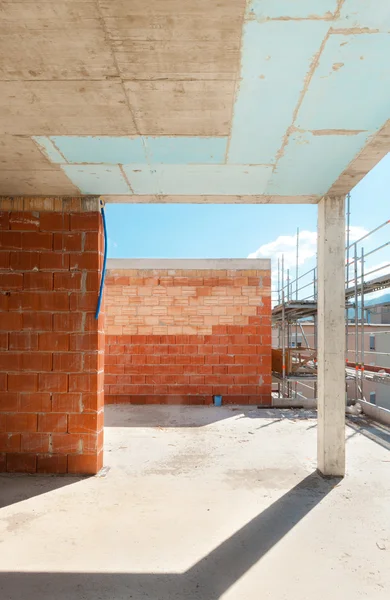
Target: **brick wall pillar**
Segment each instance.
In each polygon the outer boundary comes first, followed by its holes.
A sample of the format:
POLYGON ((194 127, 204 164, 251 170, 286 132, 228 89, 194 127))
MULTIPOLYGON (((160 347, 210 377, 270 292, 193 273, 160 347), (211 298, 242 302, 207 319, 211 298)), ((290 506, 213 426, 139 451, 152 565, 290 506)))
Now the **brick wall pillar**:
POLYGON ((103 238, 98 198, 0 198, 0 471, 39 473, 71 473, 94 474, 101 468, 103 438, 104 316, 94 319, 98 295, 103 246, 103 238))

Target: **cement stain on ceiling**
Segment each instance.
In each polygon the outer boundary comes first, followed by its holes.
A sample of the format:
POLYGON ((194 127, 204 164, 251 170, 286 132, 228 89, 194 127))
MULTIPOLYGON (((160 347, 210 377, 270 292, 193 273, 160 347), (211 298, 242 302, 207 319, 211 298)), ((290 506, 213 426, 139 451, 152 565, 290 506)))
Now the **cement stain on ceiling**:
POLYGON ((345 193, 389 150, 390 84, 390 5, 387 0, 245 0, 166 0, 104 0, 53 2, 1 2, 0 9, 0 194, 95 194, 126 201, 182 201, 198 198, 202 201, 270 202, 285 201, 314 202, 326 192, 345 193))

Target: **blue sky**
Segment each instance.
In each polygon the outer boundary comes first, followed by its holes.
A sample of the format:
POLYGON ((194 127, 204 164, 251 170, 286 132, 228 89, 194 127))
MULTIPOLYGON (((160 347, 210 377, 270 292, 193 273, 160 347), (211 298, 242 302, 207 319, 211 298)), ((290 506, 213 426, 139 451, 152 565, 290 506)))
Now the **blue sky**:
MULTIPOLYGON (((294 236, 298 227, 303 231, 316 232, 317 206, 289 205, 217 205, 149 204, 143 205, 125 204, 107 205, 106 212, 109 240, 109 257, 225 258, 234 257, 246 257, 264 245, 274 242, 281 236, 294 236)), ((370 229, 390 218, 390 203, 389 199, 390 179, 390 153, 351 191, 351 224, 370 229)), ((389 237, 389 232, 386 227, 375 239, 379 244, 384 237, 389 237)), ((311 266, 311 261, 309 257, 305 262, 305 266, 311 266)))
MULTIPOLYGON (((134 257, 139 258, 223 258, 268 257, 272 259, 272 288, 277 291, 278 271, 277 262, 283 253, 286 270, 291 268, 290 279, 294 279, 296 271, 296 233, 299 226, 299 276, 313 268, 316 263, 317 206, 312 205, 236 205, 132 204, 114 204, 106 207, 109 242, 109 257, 122 258, 134 257)), ((351 241, 356 241, 363 235, 390 218, 390 153, 351 191, 351 241)), ((386 268, 368 276, 366 280, 383 275, 390 270, 390 245, 365 260, 365 273, 380 267, 386 268)), ((357 246, 359 257, 362 244, 366 253, 390 240, 390 224, 357 246)), ((301 299, 312 294, 313 274, 300 278, 300 286, 311 284, 299 293, 301 299)), ((369 295, 368 299, 379 298, 387 290, 369 295)), ((273 301, 277 302, 277 292, 273 291, 273 301)), ((353 268, 348 278, 353 279, 353 268)))

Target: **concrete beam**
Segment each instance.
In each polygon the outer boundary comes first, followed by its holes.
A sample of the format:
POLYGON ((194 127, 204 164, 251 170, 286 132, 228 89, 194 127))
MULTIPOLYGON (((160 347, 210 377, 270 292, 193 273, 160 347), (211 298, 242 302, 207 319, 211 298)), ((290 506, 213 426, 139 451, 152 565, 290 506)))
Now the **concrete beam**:
POLYGON ((161 258, 139 259, 140 258, 130 259, 108 259, 107 264, 107 270, 111 271, 140 269, 144 270, 148 269, 167 270, 178 270, 182 269, 187 270, 241 270, 267 270, 271 268, 271 263, 270 259, 197 259, 169 259, 161 258))
POLYGON ((342 173, 327 193, 329 196, 348 194, 367 174, 371 170, 386 156, 390 149, 390 120, 388 120, 382 128, 370 140, 360 153, 354 159, 342 173))
POLYGON ((105 203, 180 203, 203 204, 317 204, 320 199, 320 195, 292 196, 270 195, 259 194, 261 195, 234 195, 230 194, 222 195, 145 195, 132 194, 130 195, 103 195, 101 196, 105 203))
POLYGON ((318 207, 318 456, 317 460, 318 470, 325 476, 344 476, 345 472, 345 342, 344 320, 345 314, 344 279, 345 257, 345 223, 344 196, 330 197, 321 198, 318 207))

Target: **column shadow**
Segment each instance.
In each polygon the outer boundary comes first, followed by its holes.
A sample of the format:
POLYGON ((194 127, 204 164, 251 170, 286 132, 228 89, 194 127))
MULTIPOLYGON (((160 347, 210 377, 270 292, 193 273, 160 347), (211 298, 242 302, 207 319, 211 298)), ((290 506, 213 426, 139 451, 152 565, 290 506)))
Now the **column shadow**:
POLYGON ((67 486, 84 481, 90 476, 54 475, 40 475, 10 474, 0 474, 0 509, 5 507, 55 490, 67 486))
POLYGON ((372 421, 361 416, 357 417, 353 417, 347 416, 345 424, 356 432, 349 437, 358 434, 360 434, 366 437, 372 441, 380 445, 385 449, 390 450, 390 428, 377 422, 372 421))
MULTIPOLYGON (((144 573, 26 572, 0 572, 0 598, 8 600, 147 600, 217 600, 240 578, 327 496, 339 482, 338 478, 324 479, 316 473, 312 473, 185 572, 181 573, 144 573)), ((262 590, 259 582, 258 594, 260 598, 266 590, 262 590)))

